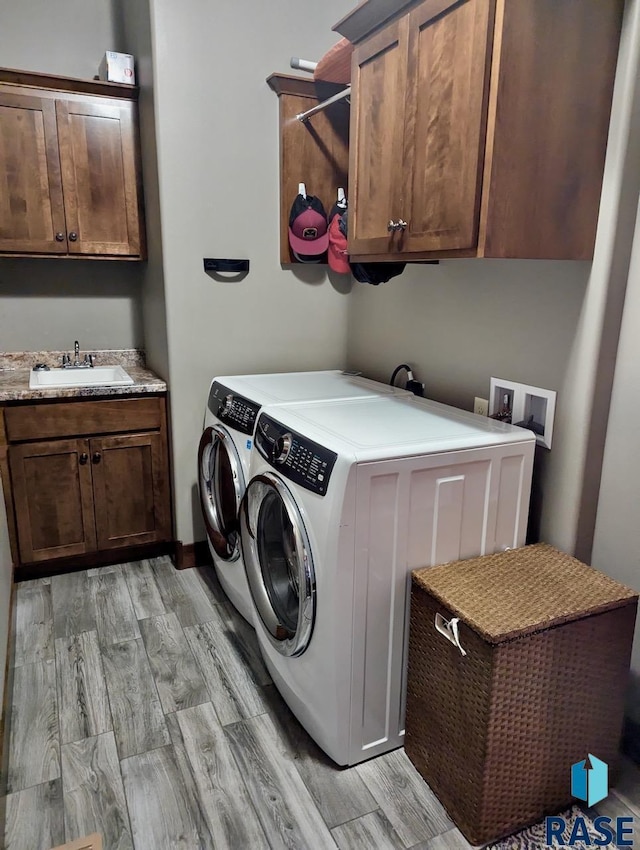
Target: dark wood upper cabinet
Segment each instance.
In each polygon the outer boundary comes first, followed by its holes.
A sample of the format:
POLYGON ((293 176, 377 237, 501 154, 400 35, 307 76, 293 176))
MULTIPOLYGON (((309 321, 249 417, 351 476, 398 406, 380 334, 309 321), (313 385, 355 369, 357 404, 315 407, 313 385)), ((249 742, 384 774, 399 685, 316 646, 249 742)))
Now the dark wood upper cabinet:
POLYGON ((357 92, 357 103, 352 102, 350 140, 349 248, 351 253, 384 253, 393 249, 392 233, 386 227, 390 221, 400 218, 403 202, 401 181, 402 169, 398 159, 402 150, 405 115, 404 100, 396 94, 406 89, 406 64, 408 21, 406 17, 394 22, 357 49, 357 58, 352 66, 352 92, 357 92))
POLYGON ((135 89, 96 82, 84 88, 105 92, 101 95, 74 91, 81 81, 26 75, 0 70, 0 246, 0 252, 15 255, 41 254, 63 256, 143 259, 145 249, 135 89), (37 89, 39 83, 53 87, 37 89))
POLYGON ((395 6, 387 0, 368 0, 335 27, 358 43, 353 55, 349 174, 351 191, 349 246, 352 260, 403 260, 451 257, 497 257, 567 259, 590 259, 593 254, 623 7, 622 0, 457 0, 428 0, 395 6))
POLYGON ((489 74, 490 34, 493 21, 491 0, 474 0, 453 6, 443 14, 433 14, 444 4, 423 3, 409 13, 409 44, 404 146, 403 217, 408 223, 406 229, 399 232, 404 250, 410 252, 472 249, 477 244, 485 126, 489 74))
POLYGON ((134 118, 135 103, 130 102, 113 106, 93 101, 56 101, 56 107, 59 139, 62 153, 62 174, 70 253, 102 255, 139 255, 141 249, 136 184, 134 118))
POLYGON ((67 253, 65 233, 66 229, 56 120, 55 101, 33 95, 15 95, 0 85, 0 251, 16 253, 67 253), (57 240, 56 233, 63 237, 57 240))

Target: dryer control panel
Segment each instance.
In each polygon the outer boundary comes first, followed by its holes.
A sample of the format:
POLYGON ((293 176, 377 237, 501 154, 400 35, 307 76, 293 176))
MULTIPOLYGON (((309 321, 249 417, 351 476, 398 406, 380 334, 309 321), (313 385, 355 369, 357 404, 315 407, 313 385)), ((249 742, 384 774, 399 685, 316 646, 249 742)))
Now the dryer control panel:
POLYGON ((259 418, 255 436, 255 446, 264 458, 285 477, 297 484, 322 496, 326 494, 330 476, 337 458, 337 454, 291 430, 263 413, 259 418))
POLYGON ((236 430, 248 435, 253 435, 256 420, 260 411, 260 405, 238 394, 216 381, 212 384, 208 401, 208 406, 211 412, 223 423, 236 430))

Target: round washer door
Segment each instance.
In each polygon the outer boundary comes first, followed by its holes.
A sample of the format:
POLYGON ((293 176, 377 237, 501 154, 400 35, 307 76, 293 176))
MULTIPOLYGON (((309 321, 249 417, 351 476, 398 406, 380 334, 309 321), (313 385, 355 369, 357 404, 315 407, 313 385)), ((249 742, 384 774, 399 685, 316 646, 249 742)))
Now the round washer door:
POLYGON ((224 560, 231 561, 238 559, 240 552, 238 517, 245 484, 241 461, 234 443, 227 430, 221 426, 215 425, 206 428, 201 438, 198 453, 199 484, 201 503, 208 536, 216 553, 224 560))
POLYGON ((310 545, 300 512, 290 491, 281 479, 269 472, 252 479, 247 488, 240 512, 240 522, 245 568, 252 598, 272 644, 283 656, 300 656, 307 648, 312 634, 315 617, 316 595, 316 582, 310 545))

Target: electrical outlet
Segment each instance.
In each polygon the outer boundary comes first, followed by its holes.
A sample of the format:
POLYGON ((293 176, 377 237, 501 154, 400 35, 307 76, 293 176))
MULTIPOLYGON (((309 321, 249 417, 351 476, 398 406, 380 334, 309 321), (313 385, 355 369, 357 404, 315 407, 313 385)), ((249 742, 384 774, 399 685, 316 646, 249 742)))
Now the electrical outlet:
POLYGON ((479 397, 475 397, 474 402, 474 413, 483 416, 488 416, 489 410, 489 403, 488 399, 481 398, 479 397))

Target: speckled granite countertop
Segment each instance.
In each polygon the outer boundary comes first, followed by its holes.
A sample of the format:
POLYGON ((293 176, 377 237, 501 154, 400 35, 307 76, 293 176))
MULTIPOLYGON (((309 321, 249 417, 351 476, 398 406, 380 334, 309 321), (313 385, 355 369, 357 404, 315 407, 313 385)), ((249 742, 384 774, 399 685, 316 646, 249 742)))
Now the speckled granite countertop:
MULTIPOLYGON (((122 365, 135 382, 129 386, 111 387, 97 386, 62 388, 40 388, 35 390, 29 389, 29 378, 32 367, 37 363, 44 363, 51 367, 60 366, 63 352, 54 351, 44 352, 0 352, 0 403, 44 399, 124 396, 133 394, 166 392, 167 387, 166 383, 146 367, 144 352, 137 350, 101 350, 87 352, 93 355, 95 365, 122 365)), ((81 359, 86 354, 82 350, 81 359)))

